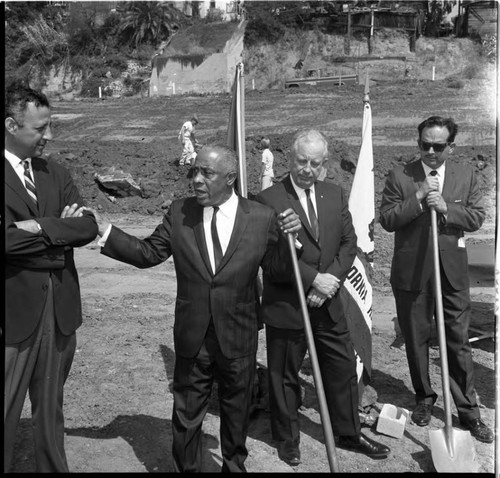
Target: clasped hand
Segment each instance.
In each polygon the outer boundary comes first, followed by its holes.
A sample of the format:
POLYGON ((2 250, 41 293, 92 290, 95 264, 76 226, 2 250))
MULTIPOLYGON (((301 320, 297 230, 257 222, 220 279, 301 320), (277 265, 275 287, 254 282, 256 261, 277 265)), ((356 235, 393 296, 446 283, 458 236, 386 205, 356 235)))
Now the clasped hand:
POLYGON ((278 224, 281 231, 285 234, 289 233, 296 234, 298 233, 302 226, 299 216, 295 213, 293 209, 289 208, 284 211, 278 215, 278 224))
POLYGON ((436 176, 427 176, 417 193, 417 197, 419 201, 422 201, 425 197, 427 205, 431 208, 434 208, 438 213, 447 214, 447 207, 446 203, 443 198, 439 192, 439 181, 436 176))
POLYGON ((429 208, 434 208, 438 212, 442 214, 447 214, 447 205, 440 193, 437 191, 432 191, 427 194, 426 201, 429 208))
POLYGON ((332 298, 338 291, 340 287, 340 282, 338 278, 328 273, 318 273, 313 282, 312 286, 307 295, 307 304, 311 307, 321 307, 327 299, 332 298))

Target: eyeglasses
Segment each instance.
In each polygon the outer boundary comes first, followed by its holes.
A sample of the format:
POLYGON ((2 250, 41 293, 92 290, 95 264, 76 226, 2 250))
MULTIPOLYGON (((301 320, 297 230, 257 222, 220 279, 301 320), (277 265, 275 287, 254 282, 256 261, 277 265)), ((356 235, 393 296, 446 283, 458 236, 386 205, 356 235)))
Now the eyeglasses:
POLYGON ((433 150, 437 153, 440 153, 444 151, 449 144, 448 142, 446 143, 430 143, 422 141, 420 141, 419 146, 420 144, 420 148, 424 151, 429 151, 432 146, 433 150))

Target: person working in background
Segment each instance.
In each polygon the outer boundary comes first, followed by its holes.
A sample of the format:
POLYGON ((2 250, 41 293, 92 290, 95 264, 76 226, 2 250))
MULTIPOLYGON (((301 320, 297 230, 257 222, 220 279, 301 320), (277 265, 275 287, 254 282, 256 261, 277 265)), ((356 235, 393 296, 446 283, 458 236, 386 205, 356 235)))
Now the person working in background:
POLYGON ((197 154, 195 147, 198 146, 198 143, 195 136, 195 127, 199 122, 198 118, 196 114, 194 114, 191 119, 185 122, 181 128, 178 138, 182 146, 182 153, 179 161, 179 165, 192 165, 197 154))
POLYGON ((141 268, 152 267, 173 256, 177 279, 177 292, 174 329, 175 362, 173 388, 174 402, 172 422, 174 469, 179 472, 201 472, 201 450, 202 424, 206 414, 213 383, 217 379, 221 425, 222 472, 246 472, 244 462, 248 454, 246 444, 258 341, 258 302, 255 287, 260 266, 273 280, 290 280, 293 269, 284 233, 295 233, 301 228, 299 217, 289 208, 277 216, 273 209, 236 195, 234 188, 238 169, 236 153, 225 145, 207 145, 201 149, 189 173, 195 197, 174 201, 162 222, 148 238, 141 240, 126 233, 97 216, 103 254, 141 268))
POLYGON ((273 185, 273 181, 274 175, 273 166, 274 158, 273 154, 270 150, 270 141, 268 137, 261 139, 261 145, 263 149, 262 153, 262 157, 261 186, 261 191, 273 185))
POLYGON ((429 379, 429 346, 435 309, 435 295, 433 283, 433 253, 430 209, 435 208, 438 218, 438 236, 442 295, 450 378, 450 386, 460 422, 479 441, 489 443, 493 442, 493 432, 482 422, 476 396, 469 332, 471 303, 469 290, 468 259, 465 244, 464 233, 478 230, 484 221, 485 211, 480 191, 473 169, 465 165, 450 160, 458 127, 451 118, 432 116, 418 125, 418 141, 420 159, 395 168, 389 173, 383 193, 380 210, 380 223, 387 232, 395 232, 394 249, 390 278, 396 304, 398 321, 404 337, 411 378, 415 393, 416 407, 412 414, 412 421, 421 427, 430 424, 433 405, 438 397, 429 379))
MULTIPOLYGON (((299 259, 299 268, 306 299, 332 427, 338 447, 362 453, 374 458, 385 458, 390 452, 389 448, 361 434, 358 410, 358 385, 355 354, 341 300, 338 293, 354 261, 357 241, 345 194, 339 186, 317 180, 328 158, 328 146, 326 138, 318 130, 305 130, 296 134, 293 140, 289 162, 291 173, 280 182, 260 193, 256 199, 278 211, 289 207, 298 213, 303 226, 297 237, 302 247, 299 259)), ((278 454, 282 460, 293 466, 301 464, 299 419, 298 410, 301 402, 299 372, 308 347, 297 289, 293 283, 279 283, 264 272, 263 276, 262 319, 266 326, 267 363, 269 374, 269 394, 272 438, 278 442, 278 454)))
POLYGON ((85 245, 93 241, 97 234, 97 224, 93 214, 82 209, 83 201, 68 171, 53 161, 49 161, 41 157, 47 142, 52 139, 50 106, 47 97, 39 92, 19 84, 13 84, 5 92, 5 146, 4 157, 5 187, 4 191, 5 257, 5 329, 3 333, 5 345, 4 408, 4 472, 10 472, 17 428, 28 389, 31 404, 36 472, 47 473, 68 472, 64 441, 63 388, 71 368, 76 346, 76 330, 82 323, 81 301, 78 277, 73 257, 73 248, 85 245))

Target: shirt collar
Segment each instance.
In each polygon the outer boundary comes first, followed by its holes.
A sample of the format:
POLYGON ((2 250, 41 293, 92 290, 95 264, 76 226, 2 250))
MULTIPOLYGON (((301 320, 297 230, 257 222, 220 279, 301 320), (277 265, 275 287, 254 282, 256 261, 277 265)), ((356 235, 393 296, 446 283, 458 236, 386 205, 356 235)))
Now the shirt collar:
MULTIPOLYGON (((24 160, 22 160, 14 154, 6 149, 5 148, 4 153, 5 158, 9 161, 14 169, 18 167, 24 160)), ((30 164, 31 162, 31 158, 26 158, 26 159, 30 164)))
MULTIPOLYGON (((436 170, 438 174, 438 176, 443 177, 444 177, 445 171, 445 163, 443 163, 440 167, 436 168, 436 170)), ((424 170, 425 176, 428 176, 431 171, 433 171, 433 169, 431 168, 422 161, 421 162, 424 170)))
MULTIPOLYGON (((290 176, 291 182, 299 198, 304 195, 305 195, 305 189, 297 185, 293 179, 292 175, 290 173, 290 176)), ((309 188, 311 192, 311 195, 314 196, 315 194, 315 186, 313 182, 313 185, 309 188)))
POLYGON ((233 190, 231 195, 227 201, 220 205, 219 206, 219 212, 223 214, 224 216, 229 217, 235 216, 238 205, 238 197, 235 192, 234 190, 233 190))

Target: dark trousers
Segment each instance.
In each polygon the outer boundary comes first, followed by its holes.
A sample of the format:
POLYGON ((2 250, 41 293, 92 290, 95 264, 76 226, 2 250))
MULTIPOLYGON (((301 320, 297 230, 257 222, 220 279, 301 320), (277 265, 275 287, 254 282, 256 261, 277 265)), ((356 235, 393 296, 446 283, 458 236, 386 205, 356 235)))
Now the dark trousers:
MULTIPOLYGON (((470 312, 470 298, 468 289, 455 291, 450 285, 445 274, 441 273, 442 297, 451 393, 458 411, 459 418, 466 420, 479 418, 480 414, 475 395, 473 363, 469 338, 470 312)), ((397 311, 398 321, 405 340, 406 351, 412 383, 415 391, 415 398, 417 403, 424 402, 432 405, 437 397, 430 382, 429 373, 429 344, 431 337, 435 307, 433 281, 430 279, 422 291, 405 291, 393 287, 397 311)))
POLYGON ((55 323, 52 286, 50 282, 47 301, 39 325, 33 334, 20 344, 7 345, 5 349, 4 455, 4 471, 8 472, 11 468, 17 427, 28 390, 30 396, 35 449, 36 472, 69 472, 64 447, 63 388, 71 367, 76 347, 76 335, 64 336, 60 333, 55 323))
POLYGON ((246 444, 249 422, 249 415, 256 364, 256 354, 234 359, 225 358, 220 349, 213 325, 208 330, 205 340, 197 356, 193 359, 176 356, 173 387, 174 401, 172 424, 173 428, 173 455, 175 472, 201 472, 202 462, 201 434, 203 421, 206 414, 214 380, 217 381, 220 418, 220 441, 223 461, 222 472, 246 472, 244 462, 248 455, 246 444))
MULTIPOLYGON (((309 309, 310 319, 328 410, 333 431, 336 436, 354 436, 360 433, 358 406, 358 390, 355 355, 344 314, 333 321, 325 307, 318 309, 309 309)), ((299 443, 300 435, 298 409, 301 402, 299 373, 307 348, 307 342, 304 330, 281 329, 266 325, 267 362, 269 374, 269 396, 272 438, 277 441, 290 440, 299 443)))

